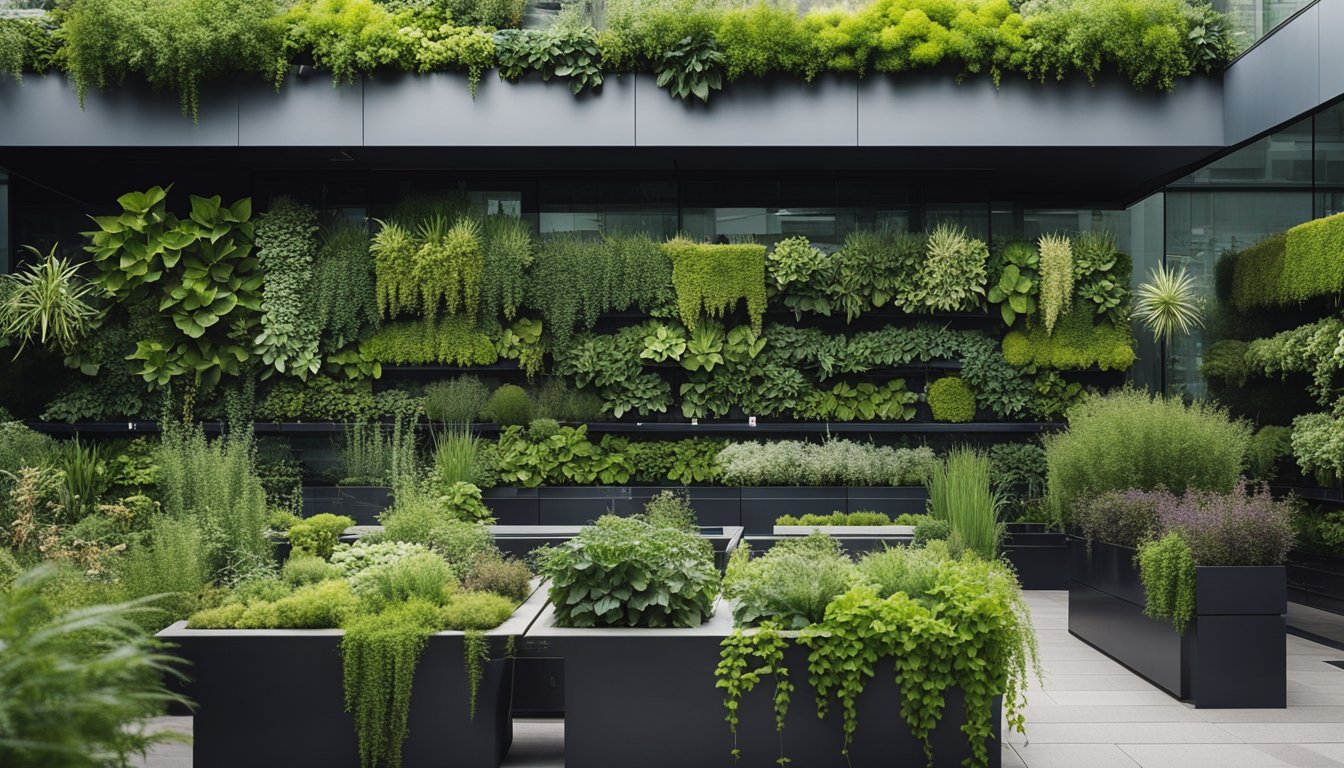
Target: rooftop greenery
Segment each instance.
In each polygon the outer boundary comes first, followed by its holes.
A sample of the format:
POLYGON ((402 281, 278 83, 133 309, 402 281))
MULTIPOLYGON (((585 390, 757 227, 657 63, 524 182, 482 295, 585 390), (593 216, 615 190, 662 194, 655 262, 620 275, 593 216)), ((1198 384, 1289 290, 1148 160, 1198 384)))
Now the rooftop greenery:
POLYGON ((473 94, 486 70, 494 68, 508 81, 538 71, 544 79, 566 80, 574 92, 600 88, 605 75, 650 71, 674 98, 707 100, 712 92, 747 76, 783 75, 810 81, 824 73, 863 75, 937 69, 959 78, 983 74, 998 82, 1011 74, 1041 81, 1117 72, 1139 89, 1171 90, 1179 78, 1219 69, 1236 51, 1228 20, 1206 3, 1169 0, 888 0, 799 11, 793 4, 726 0, 610 0, 603 14, 588 13, 579 5, 568 7, 548 29, 521 29, 523 0, 64 0, 46 17, 0 18, 0 73, 63 72, 73 80, 81 96, 137 79, 179 95, 184 113, 197 114, 202 82, 233 75, 260 77, 280 85, 295 64, 310 64, 330 72, 336 84, 372 72, 467 72, 473 94))

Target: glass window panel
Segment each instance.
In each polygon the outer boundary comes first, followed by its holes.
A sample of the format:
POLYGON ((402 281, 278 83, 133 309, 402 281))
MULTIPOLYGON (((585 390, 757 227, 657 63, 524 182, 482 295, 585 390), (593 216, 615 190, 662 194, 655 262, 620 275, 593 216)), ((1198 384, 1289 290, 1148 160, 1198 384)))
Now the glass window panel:
POLYGON ((969 235, 976 238, 987 239, 989 235, 990 210, 988 205, 983 203, 971 203, 955 204, 930 204, 925 207, 923 221, 925 231, 931 231, 941 223, 948 222, 965 227, 969 235))
POLYGON ((1314 0, 1214 0, 1213 5, 1216 9, 1229 15, 1236 41, 1244 49, 1269 34, 1276 28, 1314 0))
POLYGON ((599 214, 599 189, 597 183, 544 183, 539 185, 539 227, 542 234, 561 232, 590 231, 595 232, 601 230, 601 218, 599 214))
POLYGON ((4 268, 6 272, 12 271, 10 248, 9 221, 9 190, 7 173, 0 171, 0 263, 4 268))
POLYGON ((1344 211, 1344 102, 1322 111, 1315 116, 1315 153, 1315 181, 1317 189, 1317 204, 1315 210, 1317 216, 1330 215, 1344 211))
POLYGON ((1173 183, 1171 187, 1202 186, 1211 185, 1248 187, 1261 186, 1309 186, 1312 182, 1312 121, 1309 117, 1226 155, 1173 183))
MULTIPOLYGON (((1313 195, 1308 191, 1168 190, 1166 198, 1166 264, 1173 268, 1185 267, 1192 276, 1199 291, 1212 303, 1214 269, 1219 256, 1226 251, 1240 250, 1271 234, 1312 218, 1313 195)), ((1206 392, 1199 370, 1204 350, 1215 340, 1210 332, 1199 331, 1175 340, 1167 352, 1167 392, 1191 397, 1202 397, 1206 392)))

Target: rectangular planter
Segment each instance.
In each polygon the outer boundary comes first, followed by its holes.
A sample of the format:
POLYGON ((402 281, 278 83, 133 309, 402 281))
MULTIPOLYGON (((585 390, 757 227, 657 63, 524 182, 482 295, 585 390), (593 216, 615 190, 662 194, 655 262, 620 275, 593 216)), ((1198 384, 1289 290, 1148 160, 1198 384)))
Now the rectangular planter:
POLYGON ((328 513, 348 516, 354 519, 357 525, 376 525, 378 516, 393 504, 392 488, 384 486, 304 486, 302 490, 303 500, 303 516, 307 517, 322 513, 328 513))
POLYGON ((903 514, 924 514, 927 510, 928 495, 926 487, 920 486, 878 487, 851 487, 846 488, 847 498, 846 512, 870 511, 881 512, 893 517, 903 514))
POLYGON ((539 524, 549 526, 573 526, 590 524, 603 515, 618 513, 618 506, 628 503, 632 496, 631 488, 627 486, 604 486, 548 487, 544 486, 536 489, 539 501, 539 524))
POLYGON ((1344 614, 1344 559, 1305 554, 1292 553, 1286 567, 1290 600, 1329 612, 1344 614))
POLYGON ((642 513, 647 502, 660 492, 669 491, 685 494, 696 513, 699 523, 704 526, 741 526, 741 489, 736 487, 702 486, 668 486, 632 486, 630 499, 617 503, 618 514, 633 514, 642 513))
POLYGON ((1094 542, 1089 549, 1082 539, 1070 538, 1069 631, 1178 698, 1192 701, 1199 708, 1281 708, 1286 706, 1286 655, 1285 638, 1286 584, 1284 567, 1198 567, 1196 579, 1196 615, 1182 636, 1169 623, 1143 615, 1145 597, 1134 560, 1135 549, 1094 542))
POLYGON ((806 536, 814 532, 820 532, 829 536, 841 538, 872 537, 895 541, 907 541, 913 538, 914 526, 895 525, 881 526, 858 526, 836 525, 806 526, 784 525, 774 525, 772 532, 776 537, 806 536))
POLYGON ((1009 524, 1003 550, 1004 557, 1013 565, 1023 589, 1032 590, 1064 590, 1069 588, 1069 548, 1067 536, 1059 532, 1047 532, 1038 524, 1009 524))
POLYGON ((482 500, 491 511, 500 525, 537 525, 541 523, 538 489, 512 486, 502 486, 492 488, 482 489, 482 500))
MULTIPOLYGON (((732 736, 724 720, 723 691, 714 686, 721 641, 732 632, 731 609, 723 603, 709 622, 695 629, 567 629, 554 626, 554 612, 546 609, 519 644, 522 655, 563 659, 565 675, 565 764, 585 768, 627 768, 634 764, 650 768, 681 768, 707 766, 762 768, 775 765, 782 746, 771 709, 773 685, 767 680, 742 699, 737 743, 742 760, 734 762, 732 736)), ((858 699, 859 722, 848 760, 842 754, 841 708, 833 706, 825 719, 818 719, 808 678, 806 649, 792 644, 784 653, 790 679, 796 685, 782 738, 783 753, 797 766, 812 768, 926 764, 923 747, 909 732, 899 714, 900 691, 892 682, 891 661, 882 662, 858 699)), ((963 707, 959 691, 949 691, 941 720, 931 736, 937 768, 960 766, 971 750, 961 730, 963 707)), ((1000 747, 997 743, 989 745, 990 766, 1000 766, 1000 747)), ((999 735, 1000 719, 997 705, 993 718, 995 738, 999 735)))
MULTIPOLYGON (((191 630, 179 621, 157 635, 178 648, 174 653, 188 662, 187 674, 192 678, 186 694, 195 701, 193 768, 236 768, 240 766, 321 766, 325 768, 360 768, 356 730, 352 716, 345 711, 340 630, 191 630)), ((510 702, 513 663, 505 657, 508 638, 521 635, 545 604, 545 592, 537 590, 505 624, 486 633, 491 657, 479 688, 475 720, 469 718, 463 632, 441 632, 430 637, 416 670, 409 719, 409 734, 403 748, 405 768, 437 768, 449 754, 455 767, 498 768, 512 741, 510 702)))
POLYGON ((782 487, 741 487, 741 524, 748 534, 769 534, 773 529, 776 519, 784 515, 799 517, 808 514, 828 515, 836 511, 845 511, 848 507, 847 493, 845 487, 801 487, 786 486, 782 487))

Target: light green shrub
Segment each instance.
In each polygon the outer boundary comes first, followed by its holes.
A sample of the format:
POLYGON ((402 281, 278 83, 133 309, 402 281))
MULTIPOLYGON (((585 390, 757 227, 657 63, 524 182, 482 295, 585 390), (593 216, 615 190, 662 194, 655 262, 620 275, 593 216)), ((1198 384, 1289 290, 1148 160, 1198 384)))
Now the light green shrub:
POLYGON ((1164 398, 1128 389, 1088 400, 1070 410, 1068 431, 1045 437, 1049 502, 1053 513, 1062 522, 1068 522, 1075 507, 1107 491, 1152 490, 1163 487, 1177 495, 1191 489, 1229 492, 1242 472, 1251 431, 1247 424, 1229 421, 1225 411, 1199 402, 1187 406, 1178 398, 1164 398))
POLYGON ((693 331, 703 317, 721 317, 732 311, 740 301, 744 302, 754 330, 760 332, 766 302, 765 279, 765 247, 757 245, 735 245, 699 244, 681 237, 663 244, 663 251, 672 263, 672 278, 681 319, 693 331))
POLYGON ((926 395, 934 420, 952 422, 968 422, 974 419, 976 412, 976 399, 973 392, 961 377, 944 377, 932 383, 926 395))
POLYGON ((1027 333, 1017 330, 1010 331, 1003 340, 1003 354, 1010 364, 1021 367, 1030 366, 1060 370, 1080 370, 1095 366, 1105 370, 1128 370, 1137 358, 1128 326, 1120 327, 1104 320, 1094 325, 1091 312, 1071 312, 1060 318, 1052 335, 1041 326, 1034 327, 1027 333))
POLYGON ((294 587, 298 587, 327 580, 341 577, 341 570, 321 557, 313 555, 292 555, 281 568, 281 579, 286 583, 294 587))
POLYGON ((507 384, 498 388, 491 396, 484 412, 487 419, 503 426, 517 425, 524 426, 531 422, 533 413, 533 403, 526 391, 514 384, 507 384))
POLYGON ((453 570, 441 556, 431 553, 413 555, 367 569, 350 578, 350 583, 355 593, 370 612, 378 612, 392 605, 416 599, 442 606, 448 603, 458 588, 458 580, 453 570))
POLYGON ((517 605, 512 599, 495 594, 480 592, 468 592, 456 594, 442 610, 445 628, 456 630, 490 630, 500 625, 512 615, 517 605))
POLYGON ((289 528, 289 539, 295 553, 317 556, 325 560, 330 557, 339 537, 348 528, 354 525, 355 521, 347 516, 339 516, 328 513, 321 513, 300 521, 289 528))

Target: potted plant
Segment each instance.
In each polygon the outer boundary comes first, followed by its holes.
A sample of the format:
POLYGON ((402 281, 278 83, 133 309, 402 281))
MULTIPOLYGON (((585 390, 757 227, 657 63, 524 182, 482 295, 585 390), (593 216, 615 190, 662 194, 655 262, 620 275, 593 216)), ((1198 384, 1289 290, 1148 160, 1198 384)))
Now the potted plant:
POLYGON ((1262 489, 1248 490, 1243 482, 1228 493, 1194 491, 1178 496, 1161 490, 1106 493, 1079 509, 1077 517, 1083 537, 1073 539, 1070 555, 1069 630, 1178 698, 1192 700, 1197 707, 1285 707, 1286 699, 1285 615, 1286 611, 1286 576, 1282 563, 1292 542, 1291 509, 1262 489))

